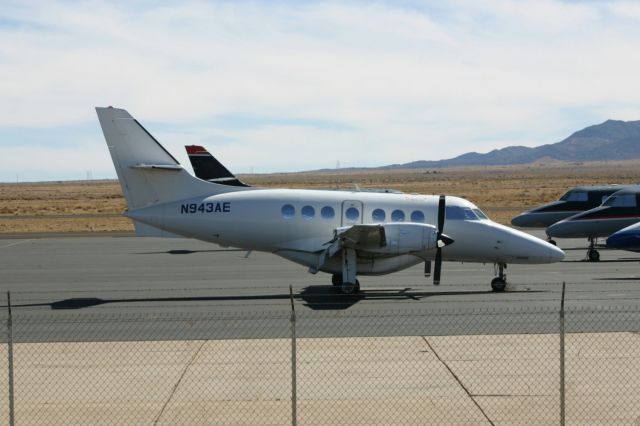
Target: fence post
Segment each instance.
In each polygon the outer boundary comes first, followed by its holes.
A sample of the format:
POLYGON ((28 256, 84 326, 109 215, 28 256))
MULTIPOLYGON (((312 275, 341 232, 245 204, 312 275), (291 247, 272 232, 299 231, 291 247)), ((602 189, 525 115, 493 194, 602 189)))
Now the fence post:
POLYGON ((12 320, 12 315, 10 293, 8 290, 7 295, 8 317, 7 321, 8 353, 8 386, 9 408, 9 422, 10 426, 14 426, 15 422, 14 411, 14 388, 13 365, 13 343, 12 320))
POLYGON ((559 316, 560 314, 560 422, 561 426, 565 426, 565 311, 564 307, 565 301, 565 288, 566 284, 563 280, 562 286, 562 290, 560 311, 559 316))
POLYGON ((291 374, 292 382, 292 402, 292 425, 297 426, 297 375, 296 332, 296 316, 292 287, 290 284, 291 316, 290 315, 291 332, 291 362, 292 370, 291 374))

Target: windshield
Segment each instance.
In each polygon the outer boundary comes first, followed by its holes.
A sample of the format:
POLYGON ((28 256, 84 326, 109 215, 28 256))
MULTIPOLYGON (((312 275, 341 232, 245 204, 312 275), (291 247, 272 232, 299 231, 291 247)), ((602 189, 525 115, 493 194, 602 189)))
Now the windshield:
POLYGON ((572 190, 563 195, 560 199, 562 201, 588 201, 588 196, 587 192, 581 191, 574 191, 572 190))
POLYGON ((620 194, 618 195, 612 195, 601 205, 605 206, 618 207, 636 207, 637 203, 636 202, 636 194, 620 194))
POLYGON ((483 212, 480 209, 476 208, 472 211, 482 220, 489 220, 488 216, 483 212))
POLYGON ((473 221, 480 220, 488 220, 488 218, 480 209, 476 208, 463 207, 455 206, 446 206, 446 220, 469 220, 473 221))

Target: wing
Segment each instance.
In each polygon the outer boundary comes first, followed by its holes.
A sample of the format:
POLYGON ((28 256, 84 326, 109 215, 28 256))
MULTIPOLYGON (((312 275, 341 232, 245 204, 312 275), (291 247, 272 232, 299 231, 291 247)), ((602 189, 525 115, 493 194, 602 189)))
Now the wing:
POLYGON ((358 250, 367 250, 381 248, 387 246, 385 227, 377 224, 375 225, 355 225, 348 227, 337 228, 334 232, 334 238, 329 242, 332 244, 341 240, 341 248, 352 248, 358 250))
POLYGON ((326 248, 319 253, 317 268, 311 268, 310 272, 316 272, 331 258, 343 249, 353 249, 359 252, 365 252, 373 256, 387 257, 410 253, 420 255, 437 247, 437 230, 433 225, 413 223, 387 223, 385 224, 360 224, 347 227, 335 228, 333 239, 326 243, 326 248))

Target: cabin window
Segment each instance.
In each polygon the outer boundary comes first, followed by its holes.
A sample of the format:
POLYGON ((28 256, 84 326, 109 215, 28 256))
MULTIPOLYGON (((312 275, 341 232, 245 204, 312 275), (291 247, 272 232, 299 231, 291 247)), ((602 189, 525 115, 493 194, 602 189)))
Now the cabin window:
POLYGON ((620 194, 618 195, 613 195, 606 200, 603 204, 603 206, 620 207, 636 207, 637 203, 636 202, 636 194, 620 194))
POLYGON ((335 212, 333 208, 329 206, 326 206, 321 209, 321 215, 323 219, 333 219, 335 216, 335 212))
POLYGON ((359 214, 360 214, 358 209, 354 207, 350 207, 346 210, 345 215, 346 219, 351 222, 355 222, 359 218, 359 214))
POLYGON ((375 209, 372 213, 372 219, 377 222, 382 222, 385 220, 386 216, 386 214, 384 210, 377 208, 379 209, 375 209))
POLYGON ((295 209, 293 205, 287 204, 282 207, 281 211, 283 218, 288 219, 292 219, 295 215, 295 209))
POLYGON ((315 216, 315 209, 311 206, 304 206, 301 210, 301 212, 303 219, 310 220, 315 216))
POLYGON ((403 222, 405 219, 405 213, 401 210, 394 210, 391 215, 392 222, 403 222))
POLYGON ((425 216, 423 212, 421 211, 416 210, 411 213, 411 222, 423 223, 425 220, 425 216))

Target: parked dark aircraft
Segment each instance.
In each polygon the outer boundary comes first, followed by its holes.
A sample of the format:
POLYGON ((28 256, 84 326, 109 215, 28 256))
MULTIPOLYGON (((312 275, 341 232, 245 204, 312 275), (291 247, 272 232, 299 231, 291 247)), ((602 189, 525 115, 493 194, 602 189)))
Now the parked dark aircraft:
POLYGON ((571 189, 566 193, 557 201, 537 207, 522 213, 511 220, 512 225, 519 227, 546 228, 559 221, 574 215, 591 209, 600 206, 605 199, 617 191, 631 187, 633 185, 600 185, 598 186, 578 186, 571 189))
POLYGON ((640 222, 622 229, 612 234, 606 241, 607 247, 637 252, 640 252, 640 222))
POLYGON ((590 261, 599 261, 599 252, 594 248, 598 238, 609 236, 617 231, 634 224, 640 220, 640 185, 620 190, 612 195, 600 206, 572 216, 556 223, 547 228, 546 232, 550 237, 565 238, 577 238, 584 237, 588 239, 589 245, 587 256, 590 261))

